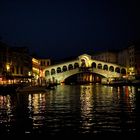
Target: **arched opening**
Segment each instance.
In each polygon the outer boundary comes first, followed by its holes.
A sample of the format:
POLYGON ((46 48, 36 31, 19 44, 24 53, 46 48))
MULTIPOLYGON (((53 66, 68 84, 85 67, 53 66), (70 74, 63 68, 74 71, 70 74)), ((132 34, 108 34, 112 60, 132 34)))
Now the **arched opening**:
POLYGON ((59 66, 57 69, 57 73, 61 73, 61 68, 59 66))
POLYGON ((109 67, 109 71, 114 72, 114 68, 115 67, 111 66, 109 67))
POLYGON ((74 63, 74 69, 79 68, 79 64, 78 63, 74 63))
POLYGON ((106 65, 104 65, 103 70, 109 71, 108 70, 108 66, 106 65))
POLYGON ((81 67, 86 67, 86 63, 85 59, 81 59, 81 67))
POLYGON ((100 62, 98 65, 98 69, 102 69, 102 64, 100 62))
POLYGON ((126 75, 126 71, 123 67, 121 70, 121 74, 124 75, 126 75))
POLYGON ((51 69, 51 75, 55 74, 55 69, 51 69))
POLYGON ((115 72, 120 73, 120 69, 121 68, 117 67, 115 68, 115 72))
POLYGON ((91 66, 93 67, 91 68, 96 68, 96 63, 94 61, 91 66))
POLYGON ((49 70, 46 70, 45 72, 45 76, 51 75, 50 74, 49 70))
POLYGON ((69 70, 72 70, 73 69, 73 65, 71 64, 69 64, 68 67, 69 70))
POLYGON ((67 72, 67 66, 63 66, 62 70, 65 72, 66 70, 67 72))

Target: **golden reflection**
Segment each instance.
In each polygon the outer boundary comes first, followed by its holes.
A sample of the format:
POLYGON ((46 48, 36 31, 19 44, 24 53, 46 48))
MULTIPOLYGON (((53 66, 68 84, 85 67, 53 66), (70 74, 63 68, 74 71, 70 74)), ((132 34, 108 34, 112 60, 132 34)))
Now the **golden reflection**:
POLYGON ((135 87, 128 86, 124 86, 122 87, 118 87, 117 93, 118 91, 118 97, 120 101, 124 103, 127 107, 126 110, 127 108, 128 112, 130 112, 135 108, 134 104, 135 105, 134 101, 135 103, 135 94, 134 90, 135 92, 135 87))
POLYGON ((7 114, 11 109, 10 98, 9 94, 8 96, 0 96, 0 108, 4 108, 7 109, 7 114))
POLYGON ((29 94, 28 100, 29 102, 29 107, 28 107, 31 112, 32 112, 32 116, 29 117, 32 117, 33 121, 33 126, 36 128, 40 126, 41 125, 43 124, 39 123, 37 122, 39 122, 44 119, 45 119, 44 117, 39 114, 41 114, 45 112, 46 110, 46 94, 41 94, 43 93, 38 94, 39 93, 35 94, 29 94))
POLYGON ((7 106, 5 106, 6 104, 6 96, 0 96, 0 108, 3 108, 7 106))
POLYGON ((33 97, 33 101, 34 113, 38 113, 39 111, 39 94, 34 94, 33 97))
POLYGON ((29 103, 28 101, 28 107, 31 113, 32 107, 32 97, 30 93, 28 99, 29 103))
MULTIPOLYGON (((9 122, 11 121, 11 117, 13 116, 9 115, 11 112, 11 102, 10 101, 11 99, 9 95, 6 96, 0 96, 0 110, 3 109, 1 110, 5 110, 5 112, 1 112, 0 116, 1 115, 3 114, 1 113, 6 113, 8 118, 5 120, 9 122)), ((1 119, 4 119, 2 118, 4 117, 0 118, 0 122, 1 121, 3 121, 1 119)))
POLYGON ((45 97, 46 98, 45 94, 29 94, 28 101, 29 99, 29 109, 33 110, 33 113, 39 113, 40 111, 40 106, 43 107, 45 107, 46 101, 45 97))
POLYGON ((82 123, 82 127, 88 129, 90 128, 91 124, 90 120, 91 121, 92 120, 93 112, 92 114, 93 106, 93 101, 92 96, 93 98, 92 93, 93 95, 92 85, 81 85, 81 92, 80 96, 81 106, 81 116, 83 120, 82 123))
POLYGON ((7 99, 7 113, 9 114, 11 111, 11 105, 10 100, 10 96, 8 94, 7 99))

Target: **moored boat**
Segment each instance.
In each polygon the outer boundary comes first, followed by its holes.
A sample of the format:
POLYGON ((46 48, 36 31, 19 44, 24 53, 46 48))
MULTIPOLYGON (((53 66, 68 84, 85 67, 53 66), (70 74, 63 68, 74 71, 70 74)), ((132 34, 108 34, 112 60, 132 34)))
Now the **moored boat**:
POLYGON ((46 87, 42 86, 28 86, 26 87, 18 87, 16 90, 16 92, 46 92, 46 87))

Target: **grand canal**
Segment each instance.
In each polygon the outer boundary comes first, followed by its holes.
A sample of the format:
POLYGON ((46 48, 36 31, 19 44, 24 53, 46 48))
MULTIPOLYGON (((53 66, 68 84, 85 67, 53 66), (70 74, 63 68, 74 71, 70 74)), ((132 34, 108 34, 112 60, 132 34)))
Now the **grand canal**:
POLYGON ((0 94, 0 135, 38 135, 87 135, 110 134, 110 135, 119 134, 130 134, 135 135, 138 130, 140 122, 139 123, 140 105, 140 88, 132 86, 128 86, 114 87, 97 84, 95 85, 58 85, 55 90, 49 90, 45 92, 35 93, 14 93, 9 95, 7 94, 0 94))

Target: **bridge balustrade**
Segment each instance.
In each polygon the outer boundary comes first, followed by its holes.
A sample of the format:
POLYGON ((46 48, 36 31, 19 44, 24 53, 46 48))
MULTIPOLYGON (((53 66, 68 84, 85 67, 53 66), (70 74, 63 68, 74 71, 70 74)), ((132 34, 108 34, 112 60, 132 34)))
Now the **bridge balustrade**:
POLYGON ((91 56, 85 54, 81 56, 80 55, 79 60, 72 61, 64 63, 57 65, 59 64, 49 67, 48 69, 44 70, 45 75, 44 75, 46 80, 51 79, 53 77, 59 81, 63 81, 67 78, 75 74, 82 73, 94 73, 102 76, 107 78, 110 77, 118 77, 126 74, 126 68, 124 67, 122 67, 116 64, 109 63, 96 60, 93 60, 91 57, 91 56), (81 60, 84 60, 84 65, 82 65, 83 61, 81 60))

